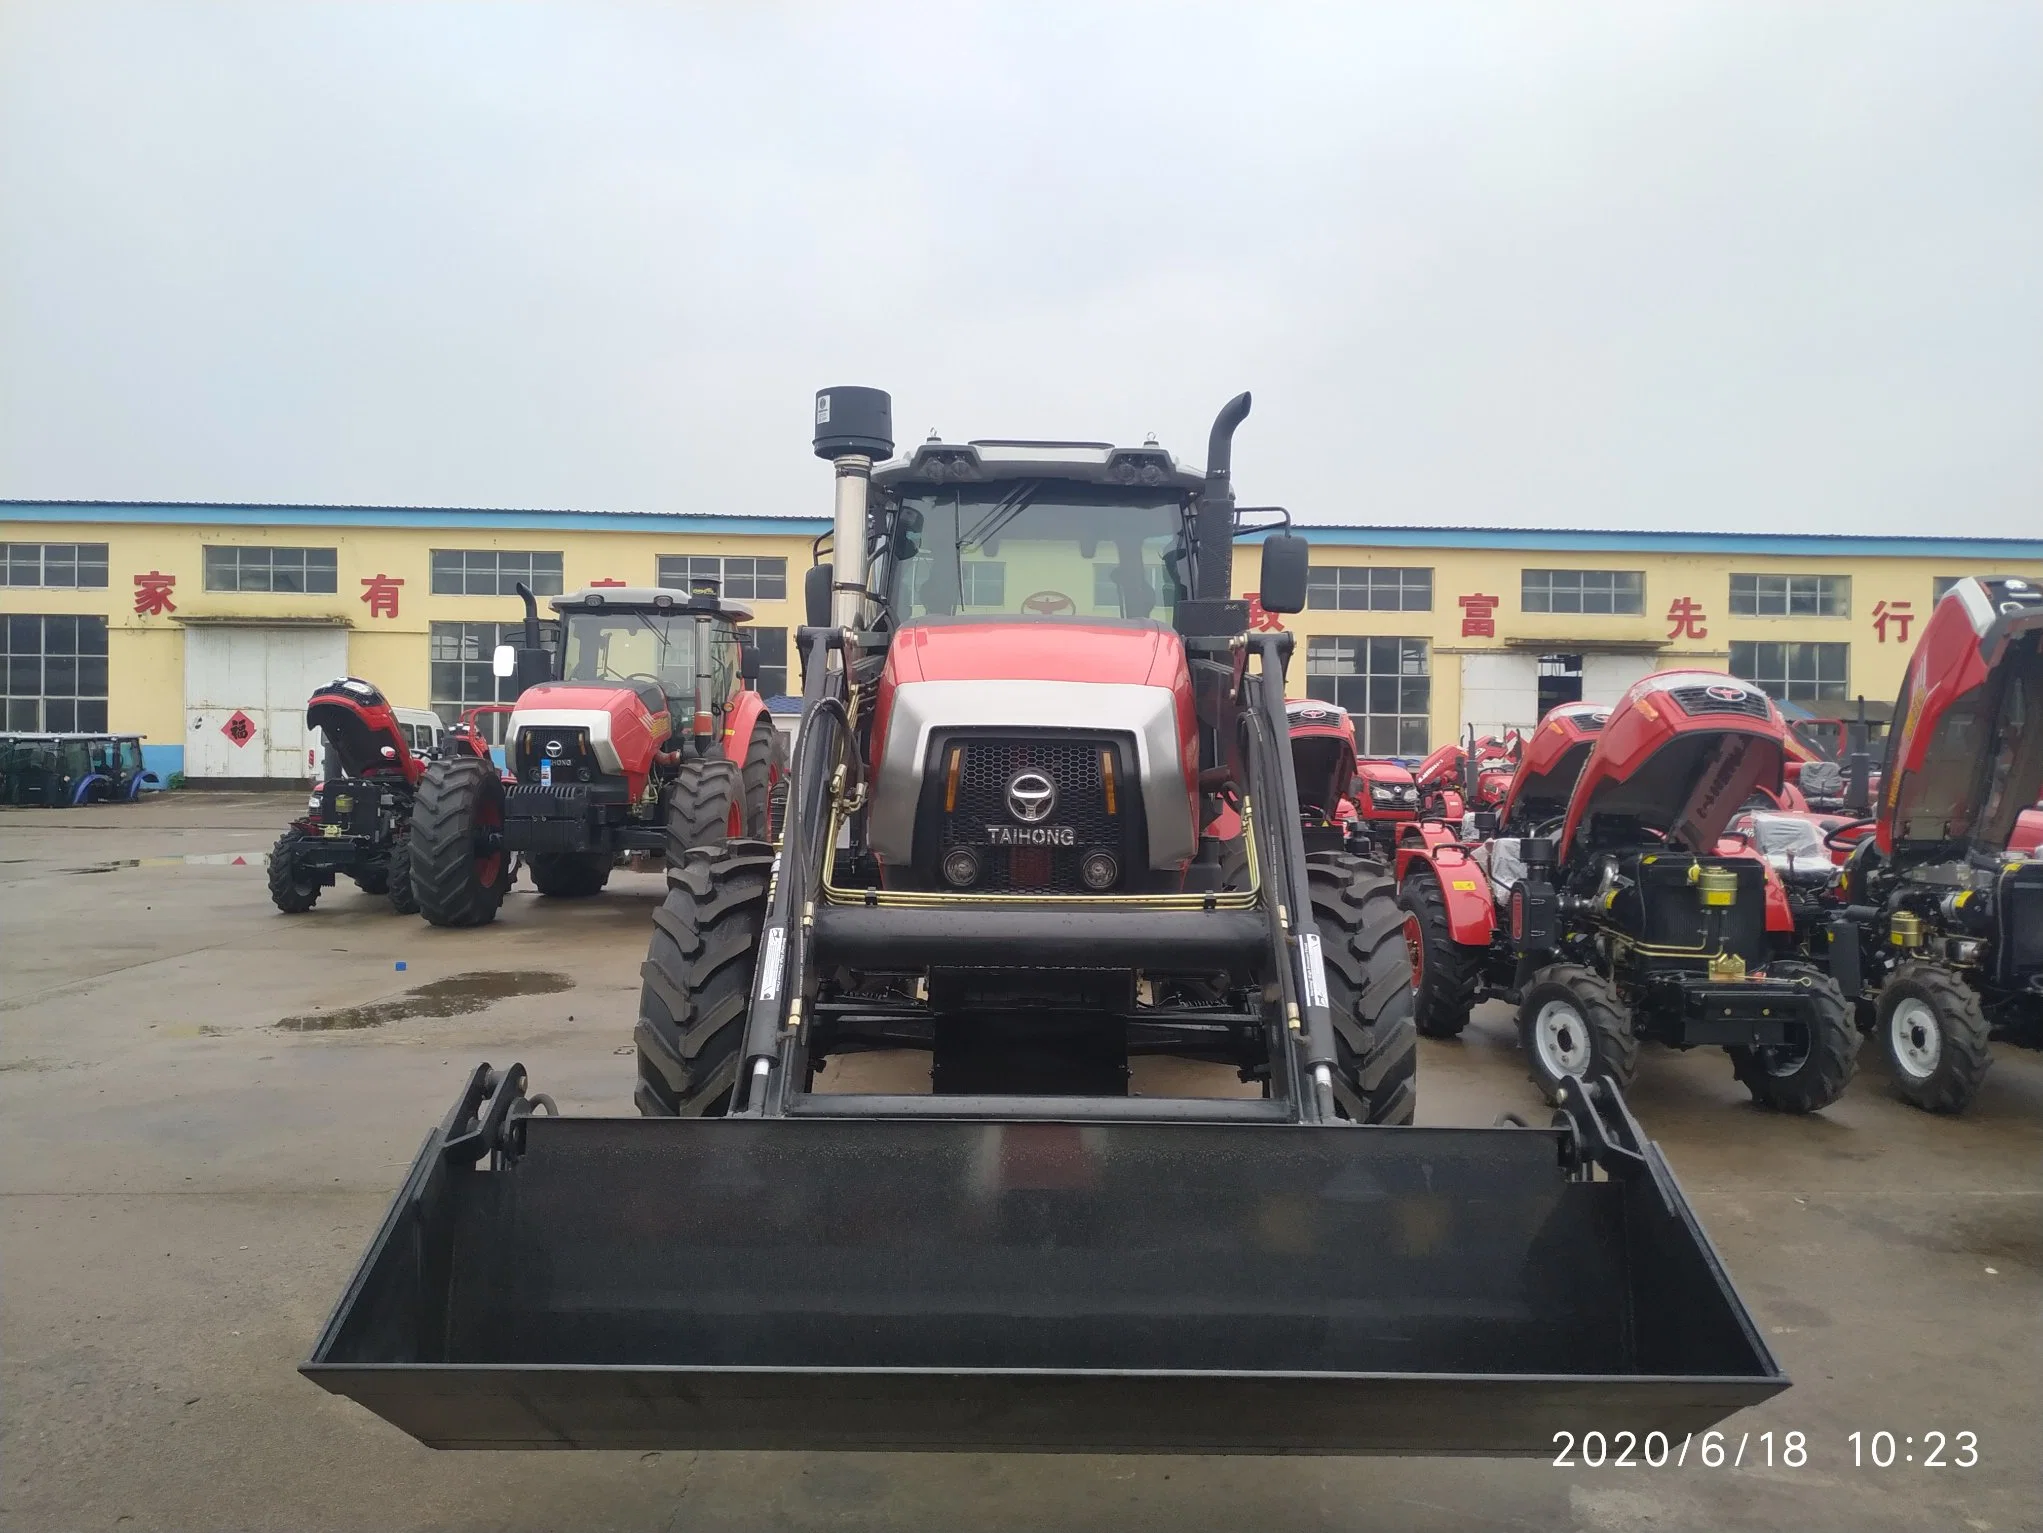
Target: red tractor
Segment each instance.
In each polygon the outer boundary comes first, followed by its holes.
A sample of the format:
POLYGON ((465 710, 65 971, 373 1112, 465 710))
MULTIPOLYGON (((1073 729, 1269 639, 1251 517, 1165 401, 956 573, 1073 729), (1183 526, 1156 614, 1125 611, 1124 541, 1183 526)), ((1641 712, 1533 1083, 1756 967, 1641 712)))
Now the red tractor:
MULTIPOLYGON (((1413 942, 1421 954, 1418 990, 1439 997, 1449 1023, 1472 990, 1505 996, 1519 1005, 1519 1030, 1534 1082, 1554 1101, 1569 1075, 1629 1082, 1642 1040, 1680 1048, 1717 1045, 1730 1051, 1737 1076, 1760 1104, 1793 1113, 1818 1110, 1840 1096, 1854 1071, 1859 1040, 1840 986, 1814 964, 1791 956, 1795 929, 1783 889, 1763 858, 1743 846, 1719 846, 1728 823, 1759 787, 1779 787, 1785 751, 1783 721, 1763 691, 1720 673, 1680 671, 1652 675, 1633 686, 1597 730, 1559 820, 1473 848, 1416 846, 1399 852, 1413 942)), ((1546 738, 1571 750, 1563 731, 1539 730, 1519 774, 1532 792, 1536 746, 1546 738)))
MULTIPOLYGON (((1422 1035, 1443 1039, 1460 1035, 1485 987, 1478 953, 1486 953, 1495 936, 1489 854, 1476 851, 1479 844, 1499 835, 1514 838, 1556 833, 1564 821, 1569 799, 1611 710, 1598 704, 1556 705, 1522 748, 1522 757, 1503 785, 1503 797, 1496 807, 1472 810, 1452 822, 1428 819, 1404 833, 1397 856, 1400 898, 1407 911, 1408 942, 1415 956, 1415 1022, 1422 1035)), ((1460 757, 1464 773, 1470 760, 1482 762, 1481 742, 1460 757)))
POLYGON ((527 607, 522 645, 501 647, 493 658, 498 676, 516 676, 521 688, 506 729, 506 773, 473 755, 434 763, 419 785, 410 859, 419 912, 436 926, 475 926, 493 920, 511 881, 512 855, 521 854, 541 895, 569 898, 600 892, 620 859, 661 857, 677 868, 686 849, 742 836, 771 841, 784 795, 783 740, 750 682, 757 669, 736 634, 752 612, 704 584, 691 591, 625 587, 592 588, 550 599, 560 629, 554 647, 543 645, 535 597, 522 585, 517 588, 527 607))
POLYGON ((1514 729, 1503 737, 1475 736, 1471 727, 1467 740, 1438 747, 1412 771, 1419 797, 1421 817, 1459 824, 1467 814, 1500 808, 1507 794, 1524 743, 1514 729))
POLYGON ((392 909, 401 915, 417 911, 410 871, 415 791, 436 755, 454 763, 488 761, 486 749, 470 736, 442 735, 437 717, 420 711, 394 709, 372 684, 349 677, 322 686, 308 701, 307 723, 325 736, 325 771, 311 792, 306 813, 283 831, 268 858, 270 897, 280 911, 291 915, 308 911, 343 872, 367 894, 388 896, 392 909), (413 746, 423 735, 439 742, 416 751, 413 746))
POLYGON ((1287 700, 1286 710, 1302 830, 1308 852, 1348 850, 1357 820, 1357 806, 1353 797, 1357 766, 1354 733, 1344 710, 1315 700, 1287 700))
MULTIPOLYGON (((637 1020, 639 1121, 553 1112, 520 1067, 478 1067, 422 1153, 304 1371, 436 1447, 1551 1454, 1553 1433, 1631 1421, 1696 1433, 1785 1383, 1658 1154, 1609 1084, 1571 1078, 1550 1126, 1416 1129, 1410 971, 1389 871, 1376 859, 1307 847, 1283 688, 1294 636, 1255 629, 1233 590, 1231 441, 1249 397, 1222 410, 1200 474, 1152 444, 927 440, 892 462, 888 396, 845 387, 816 398, 816 444, 837 482, 832 563, 810 574, 802 722, 780 845, 749 837, 691 849, 671 876, 643 967, 637 1020), (844 1058, 869 1049, 924 1051, 927 1089, 832 1089, 844 1058), (1145 1084, 1130 1071, 1155 1054, 1173 1063, 1145 1084)), ((1296 613, 1306 599, 1305 540, 1270 535, 1259 568, 1262 609, 1296 613)))
POLYGON ((2031 835, 2023 821, 2043 794, 2043 588, 2017 578, 1967 577, 1939 601, 1910 660, 1893 714, 1872 837, 1851 841, 1852 825, 1830 833, 1832 844, 1852 849, 1836 894, 1861 938, 1855 950, 1830 944, 1832 970, 1856 993, 1861 981, 1877 998, 1873 1016, 1897 1090, 1909 1102, 1935 1112, 1961 1112, 1975 1096, 1991 1063, 1990 1039, 2043 1048, 2043 856, 2016 848, 2031 835))

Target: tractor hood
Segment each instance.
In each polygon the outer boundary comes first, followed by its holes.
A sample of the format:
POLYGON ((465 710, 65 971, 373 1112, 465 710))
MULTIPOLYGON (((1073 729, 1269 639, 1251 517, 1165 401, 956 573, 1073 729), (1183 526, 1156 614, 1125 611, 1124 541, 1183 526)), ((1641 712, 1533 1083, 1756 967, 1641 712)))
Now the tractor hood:
POLYGON ((664 693, 651 682, 624 683, 568 681, 545 683, 528 688, 519 698, 510 720, 507 737, 514 763, 527 752, 526 735, 534 736, 530 748, 542 752, 553 731, 586 730, 589 747, 604 772, 627 776, 635 790, 651 768, 653 752, 665 743, 671 731, 670 708, 664 693))
POLYGON ((1959 581, 1934 610, 1905 672, 1885 762, 1876 834, 1883 853, 1919 864, 1998 854, 2009 845, 2021 813, 2043 796, 2043 587, 2014 578, 1969 577, 1959 581))
POLYGON ((1677 671, 1652 675, 1633 685, 1612 711, 1589 753, 1570 800, 1557 856, 1564 864, 1573 853, 1593 845, 1633 844, 1661 834, 1673 848, 1702 853, 1711 852, 1728 823, 1757 788, 1780 789, 1786 748, 1784 723, 1771 700, 1757 687, 1719 672, 1677 671))
POLYGON ((1526 744, 1501 815, 1505 823, 1523 829, 1564 815, 1571 795, 1595 743, 1611 716, 1611 709, 1597 704, 1564 704, 1551 709, 1526 744))
POLYGON ((1063 731, 1105 731, 1129 737, 1137 758, 1151 869, 1176 868, 1197 851, 1198 749, 1190 676, 1182 640, 1159 622, 939 616, 902 627, 892 641, 874 705, 872 805, 868 822, 871 846, 883 862, 905 864, 913 857, 916 816, 933 739, 948 732, 1053 735, 1063 731))
POLYGON ((1348 715, 1342 709, 1311 700, 1286 701, 1295 780, 1301 809, 1313 811, 1331 821, 1340 802, 1351 793, 1358 766, 1354 737, 1348 715))
POLYGON ((401 773, 413 783, 423 774, 424 764, 411 755, 388 701, 371 683, 355 678, 344 678, 327 684, 313 694, 307 705, 307 726, 320 730, 332 748, 342 774, 348 777, 401 773), (382 754, 387 747, 394 752, 389 758, 382 754))

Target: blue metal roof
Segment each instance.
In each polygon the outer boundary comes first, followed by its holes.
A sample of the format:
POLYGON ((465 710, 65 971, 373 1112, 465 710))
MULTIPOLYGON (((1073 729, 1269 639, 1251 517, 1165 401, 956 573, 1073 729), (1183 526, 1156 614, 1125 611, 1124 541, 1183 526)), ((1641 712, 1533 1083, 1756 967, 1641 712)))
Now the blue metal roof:
MULTIPOLYGON (((827 518, 467 507, 404 507, 0 500, 0 519, 36 523, 80 522, 232 526, 473 527, 569 531, 616 531, 816 537, 830 529, 827 518)), ((1971 559, 1996 562, 2043 561, 2043 538, 1958 537, 1833 534, 1387 526, 1300 523, 1297 530, 1319 544, 1335 547, 1715 554, 1740 553, 1785 556, 1971 559)))

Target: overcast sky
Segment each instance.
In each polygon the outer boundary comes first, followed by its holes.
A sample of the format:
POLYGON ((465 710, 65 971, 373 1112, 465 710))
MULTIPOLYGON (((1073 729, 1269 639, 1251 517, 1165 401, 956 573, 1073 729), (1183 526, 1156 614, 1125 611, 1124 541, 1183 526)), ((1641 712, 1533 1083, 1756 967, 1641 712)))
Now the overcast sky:
POLYGON ((1240 493, 1315 521, 2043 535, 2043 4, 1725 3, 1273 5, 329 5, 0 0, 0 497, 493 505, 825 515, 829 472, 807 455, 812 390, 869 383, 894 392, 898 435, 1158 437, 1196 463, 1213 410, 1242 387, 1257 397, 1236 449, 1240 493))

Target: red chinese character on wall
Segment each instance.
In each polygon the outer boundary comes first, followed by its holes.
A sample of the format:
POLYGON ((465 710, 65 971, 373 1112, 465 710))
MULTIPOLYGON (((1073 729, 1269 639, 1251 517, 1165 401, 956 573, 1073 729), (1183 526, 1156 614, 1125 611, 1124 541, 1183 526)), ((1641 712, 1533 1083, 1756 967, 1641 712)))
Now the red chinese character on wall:
POLYGON ((1282 631, 1283 625, 1279 615, 1269 612, 1262 606, 1259 592, 1249 592, 1245 594, 1249 610, 1249 626, 1252 631, 1282 631))
POLYGON ((591 581, 587 584, 592 588, 615 588, 627 586, 627 581, 606 578, 591 581))
POLYGON ((380 572, 372 578, 364 578, 360 583, 365 588, 360 599, 368 605, 370 618, 396 618, 399 614, 399 590, 405 582, 402 578, 390 577, 380 572))
POLYGON ((1463 610, 1460 636, 1496 638, 1495 612, 1501 601, 1501 597, 1480 593, 1472 593, 1459 596, 1458 603, 1463 610))
POLYGON ((1872 619, 1879 642, 1885 643, 1889 641, 1888 626, 1890 622, 1896 625, 1896 640, 1907 643, 1913 618, 1912 601, 1904 600, 1890 603, 1884 600, 1876 603, 1872 613, 1872 619))
POLYGON ((134 597, 134 612, 139 615, 156 615, 174 613, 177 609, 172 597, 176 581, 176 575, 152 571, 145 574, 136 574, 133 578, 136 589, 134 597))
POLYGON ((1709 631, 1704 625, 1707 615, 1695 600, 1684 595, 1671 603, 1666 616, 1671 626, 1667 638, 1706 639, 1709 631))

